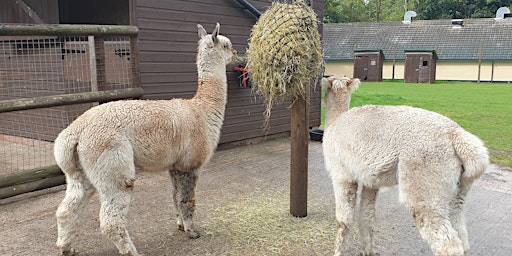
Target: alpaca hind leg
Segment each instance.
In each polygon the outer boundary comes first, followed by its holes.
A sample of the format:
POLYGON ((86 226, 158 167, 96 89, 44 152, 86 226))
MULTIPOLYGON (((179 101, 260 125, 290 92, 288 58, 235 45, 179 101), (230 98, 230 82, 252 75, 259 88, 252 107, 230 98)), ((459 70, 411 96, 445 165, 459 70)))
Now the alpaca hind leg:
POLYGON ((58 236, 56 244, 60 251, 61 255, 74 255, 74 250, 71 246, 75 239, 79 228, 79 220, 85 209, 92 194, 94 194, 95 190, 87 179, 82 171, 77 171, 71 175, 67 175, 66 179, 67 183, 66 196, 60 204, 56 212, 58 231, 58 236))
POLYGON ((464 183, 464 181, 461 181, 458 192, 455 198, 452 203, 450 211, 450 220, 454 228, 458 233, 463 245, 464 251, 467 254, 470 248, 468 234, 466 226, 465 212, 465 202, 467 194, 469 191, 472 182, 469 184, 464 183))
POLYGON ((127 216, 130 200, 131 186, 118 187, 113 184, 105 184, 105 186, 98 189, 100 196, 101 205, 100 214, 100 228, 103 234, 105 234, 115 245, 118 249, 121 255, 130 255, 132 256, 139 255, 131 239, 127 229, 127 216))
POLYGON ((195 210, 195 189, 198 177, 197 170, 192 171, 177 171, 171 172, 171 174, 173 181, 174 190, 173 195, 177 213, 178 217, 178 227, 187 233, 188 237, 194 239, 200 237, 200 233, 195 230, 193 219, 193 215, 195 210))
POLYGON ((351 224, 354 213, 355 203, 356 203, 357 191, 358 186, 357 182, 349 181, 333 181, 334 192, 336 204, 336 219, 338 224, 335 245, 335 256, 342 255, 341 251, 347 235, 348 233, 348 229, 351 224))
POLYGON ((415 158, 411 158, 412 160, 407 161, 408 157, 404 156, 404 160, 400 161, 398 166, 400 199, 407 207, 414 217, 421 236, 430 246, 434 254, 438 256, 464 256, 463 244, 457 232, 453 227, 450 221, 450 211, 453 200, 457 194, 458 188, 456 184, 459 180, 460 175, 453 171, 454 162, 443 162, 444 157, 438 151, 423 153, 427 156, 430 156, 428 161, 419 161, 415 158))
POLYGON ((447 215, 431 208, 432 207, 418 206, 413 206, 411 210, 415 219, 422 238, 428 242, 434 254, 438 256, 463 256, 464 252, 462 242, 458 236, 457 231, 454 230, 447 215))
POLYGON ((135 169, 132 150, 130 144, 120 140, 112 143, 109 151, 105 151, 100 158, 96 161, 95 165, 87 175, 99 193, 101 205, 100 212, 100 229, 115 245, 118 249, 120 254, 125 255, 139 255, 131 239, 127 229, 127 216, 132 192, 135 180, 135 169))
POLYGON ((361 250, 360 255, 365 256, 373 256, 378 255, 374 250, 373 231, 374 227, 375 215, 375 205, 377 197, 378 189, 375 189, 363 186, 361 193, 360 207, 359 212, 359 230, 360 234, 361 250))

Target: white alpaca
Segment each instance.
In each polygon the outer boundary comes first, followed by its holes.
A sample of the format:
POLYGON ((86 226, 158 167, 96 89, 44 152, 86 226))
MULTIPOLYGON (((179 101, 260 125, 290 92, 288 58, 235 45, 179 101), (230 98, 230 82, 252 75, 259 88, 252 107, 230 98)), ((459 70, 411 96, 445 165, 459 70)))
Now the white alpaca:
POLYGON ((219 23, 212 34, 208 35, 202 26, 198 25, 199 42, 197 59, 198 79, 198 88, 195 97, 189 100, 181 99, 154 101, 133 100, 112 102, 95 107, 87 111, 61 132, 55 141, 54 153, 57 163, 66 176, 67 186, 66 195, 56 213, 58 228, 57 245, 63 255, 73 254, 72 244, 80 227, 78 221, 90 197, 95 191, 99 192, 101 204, 100 216, 101 230, 117 247, 121 255, 139 255, 127 231, 127 215, 131 192, 134 185, 136 168, 147 172, 169 171, 173 184, 172 194, 177 212, 177 220, 178 228, 187 232, 189 238, 199 238, 199 233, 194 229, 193 216, 195 205, 195 188, 199 170, 209 161, 218 143, 227 99, 227 89, 226 66, 236 53, 229 39, 219 34, 219 23))
POLYGON ((349 110, 351 93, 359 87, 359 80, 340 77, 332 77, 322 79, 322 85, 325 91, 326 123, 323 141, 323 150, 326 167, 332 179, 336 202, 336 217, 338 224, 335 247, 335 255, 341 255, 342 246, 352 222, 356 203, 358 186, 361 186, 359 221, 361 255, 376 255, 373 244, 373 227, 375 215, 375 203, 379 187, 398 185, 400 199, 414 216, 422 238, 428 242, 435 255, 461 256, 469 251, 469 245, 464 214, 465 199, 472 183, 485 171, 489 163, 487 150, 478 138, 464 130, 457 124, 445 116, 421 109, 405 106, 365 106, 349 110))

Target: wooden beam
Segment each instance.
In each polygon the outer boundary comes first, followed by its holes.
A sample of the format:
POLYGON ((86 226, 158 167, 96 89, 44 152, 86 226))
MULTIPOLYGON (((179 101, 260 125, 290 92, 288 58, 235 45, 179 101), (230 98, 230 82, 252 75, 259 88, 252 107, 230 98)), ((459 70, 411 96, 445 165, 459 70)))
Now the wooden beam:
POLYGON ((308 85, 305 90, 305 95, 301 95, 293 102, 291 113, 291 150, 290 173, 290 212, 293 217, 307 217, 307 211, 308 167, 308 142, 310 89, 308 85))
POLYGON ((51 177, 63 175, 62 171, 60 169, 57 165, 50 166, 21 171, 12 174, 8 174, 0 175, 0 188, 12 186, 19 184, 51 177))
POLYGON ((138 28, 134 26, 108 25, 78 25, 56 24, 23 25, 15 24, 0 24, 0 36, 81 36, 85 35, 102 36, 136 36, 138 33, 138 28))
POLYGON ((84 103, 108 101, 131 98, 140 98, 143 94, 142 88, 125 88, 127 89, 110 90, 106 91, 88 92, 71 94, 47 96, 41 97, 27 98, 8 100, 0 101, 0 113, 31 109, 51 107, 68 105, 84 103))
POLYGON ((22 194, 48 188, 65 184, 65 175, 58 175, 60 176, 55 176, 26 183, 19 184, 7 187, 0 188, 0 199, 2 199, 22 194))

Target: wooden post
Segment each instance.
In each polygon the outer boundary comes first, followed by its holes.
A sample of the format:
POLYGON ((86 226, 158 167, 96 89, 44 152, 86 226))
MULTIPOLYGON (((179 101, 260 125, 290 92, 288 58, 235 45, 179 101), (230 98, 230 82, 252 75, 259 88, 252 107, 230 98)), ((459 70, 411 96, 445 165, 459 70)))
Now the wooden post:
MULTIPOLYGON (((97 73, 96 52, 95 45, 95 36, 88 36, 88 48, 89 62, 90 78, 88 79, 92 82, 90 82, 91 92, 96 92, 98 91, 98 87, 97 78, 98 80, 97 73)), ((93 102, 91 106, 96 106, 100 104, 97 102, 93 102)))
POLYGON ((481 72, 482 60, 482 56, 483 46, 481 43, 479 50, 479 55, 478 66, 477 83, 480 83, 481 81, 481 72))
POLYGON ((91 91, 94 92, 98 91, 97 76, 97 66, 96 59, 95 40, 95 36, 88 36, 88 46, 89 60, 90 78, 89 78, 91 82, 91 91))
POLYGON ((308 85, 305 90, 305 94, 298 97, 292 105, 291 116, 291 147, 290 180, 290 212, 293 217, 307 217, 307 196, 308 174, 308 143, 309 121, 310 88, 308 85))
POLYGON ((106 65, 105 45, 105 41, 104 38, 96 37, 94 38, 95 54, 95 59, 96 79, 95 78, 96 86, 96 90, 104 90, 107 88, 106 65))
POLYGON ((138 67, 139 67, 139 49, 138 38, 135 36, 131 36, 130 39, 130 56, 129 54, 131 68, 130 77, 130 82, 132 87, 136 87, 140 86, 140 75, 138 67))

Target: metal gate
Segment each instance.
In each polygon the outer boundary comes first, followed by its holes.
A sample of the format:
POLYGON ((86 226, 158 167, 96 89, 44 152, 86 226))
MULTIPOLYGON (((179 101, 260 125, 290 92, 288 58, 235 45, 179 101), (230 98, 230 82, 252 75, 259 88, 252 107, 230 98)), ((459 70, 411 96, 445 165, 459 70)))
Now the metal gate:
POLYGON ((0 25, 0 199, 31 191, 64 183, 64 176, 55 164, 53 157, 53 141, 60 131, 86 110, 99 103, 112 100, 138 97, 142 96, 137 69, 137 28, 129 26, 67 25, 0 25))

